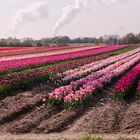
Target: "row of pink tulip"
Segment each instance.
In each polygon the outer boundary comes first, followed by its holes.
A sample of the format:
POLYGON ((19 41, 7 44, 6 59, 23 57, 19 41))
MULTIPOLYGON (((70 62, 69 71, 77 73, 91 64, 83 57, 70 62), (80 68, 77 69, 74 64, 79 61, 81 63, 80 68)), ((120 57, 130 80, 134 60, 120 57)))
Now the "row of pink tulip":
MULTIPOLYGON (((135 58, 130 61, 125 63, 126 64, 121 65, 115 69, 111 71, 111 70, 107 72, 106 73, 106 74, 98 79, 92 80, 92 81, 85 84, 84 84, 80 90, 75 92, 74 94, 74 96, 75 94, 77 99, 75 100, 79 99, 80 101, 84 100, 87 96, 92 95, 92 93, 96 92, 99 89, 105 87, 103 86, 111 82, 114 77, 118 77, 121 74, 128 69, 137 62, 140 61, 140 58, 138 57, 136 58, 135 58)), ((66 102, 70 102, 74 100, 68 96, 70 95, 66 96, 64 100, 66 102)))
POLYGON ((117 63, 113 64, 112 63, 113 67, 111 65, 111 67, 109 66, 101 75, 99 73, 99 77, 93 74, 90 75, 85 78, 84 81, 81 86, 77 88, 80 90, 78 90, 72 84, 58 88, 53 92, 49 94, 49 102, 52 103, 59 102, 71 105, 78 103, 81 103, 90 97, 92 97, 93 93, 97 91, 97 89, 99 89, 103 87, 105 85, 109 83, 110 83, 113 78, 118 76, 128 69, 132 66, 139 61, 140 61, 139 53, 139 55, 135 56, 134 58, 130 57, 131 58, 126 60, 128 61, 120 63, 120 65, 116 62, 117 63), (93 79, 93 75, 95 76, 93 79), (109 68, 110 67, 110 70, 109 68))
POLYGON ((79 79, 79 80, 71 82, 71 86, 72 84, 75 90, 78 86, 80 86, 84 84, 91 84, 89 83, 93 80, 99 79, 98 78, 103 76, 106 75, 106 74, 108 71, 112 71, 124 64, 130 61, 137 59, 140 59, 138 58, 140 54, 139 52, 138 54, 136 54, 132 56, 126 58, 122 60, 118 61, 115 63, 111 65, 110 65, 107 67, 96 72, 94 72, 90 75, 87 76, 87 77, 79 79))
POLYGON ((114 88, 114 92, 116 97, 119 99, 121 99, 121 100, 125 98, 125 96, 131 91, 129 91, 133 86, 140 76, 140 64, 137 65, 123 77, 117 82, 114 88))
POLYGON ((120 60, 122 60, 130 56, 132 56, 137 53, 140 52, 140 48, 137 49, 129 52, 127 52, 127 53, 116 56, 110 57, 107 59, 95 62, 88 64, 87 64, 76 69, 72 69, 67 71, 66 72, 57 74, 54 79, 55 83, 57 83, 57 85, 61 85, 63 83, 77 79, 80 77, 82 77, 82 75, 84 76, 91 73, 91 72, 96 71, 102 68, 104 68, 109 65, 114 63, 120 60))
POLYGON ((116 50, 127 47, 127 46, 122 45, 118 46, 118 45, 116 46, 107 46, 103 48, 99 48, 90 50, 75 52, 67 54, 62 54, 50 56, 40 57, 26 59, 16 60, 6 61, 0 62, 0 72, 4 72, 7 71, 14 69, 24 68, 35 65, 39 65, 49 63, 55 62, 62 61, 70 59, 72 59, 80 57, 88 56, 97 54, 105 52, 109 52, 115 50, 116 50))
MULTIPOLYGON (((118 67, 124 63, 125 63, 131 60, 133 58, 129 57, 131 58, 124 60, 119 61, 121 62, 117 62, 113 64, 102 70, 95 72, 94 72, 86 77, 76 81, 72 81, 70 85, 61 87, 55 90, 51 95, 51 97, 52 97, 56 96, 57 99, 58 97, 60 101, 61 100, 62 100, 64 95, 67 94, 72 93, 83 86, 84 87, 86 88, 86 86, 92 84, 92 81, 95 81, 96 84, 98 82, 94 80, 100 79, 99 78, 104 76, 109 71, 111 71, 118 67), (57 96, 55 95, 59 95, 57 96)), ((67 100, 67 95, 66 98, 67 100)), ((66 102, 65 98, 64 99, 66 102)), ((71 94, 70 95, 71 97, 71 94)))

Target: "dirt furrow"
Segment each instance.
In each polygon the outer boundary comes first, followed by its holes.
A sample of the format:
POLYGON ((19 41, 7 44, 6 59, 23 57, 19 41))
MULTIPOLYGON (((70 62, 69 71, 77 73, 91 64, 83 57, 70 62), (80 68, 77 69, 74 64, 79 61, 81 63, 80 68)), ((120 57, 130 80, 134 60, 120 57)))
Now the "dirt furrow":
MULTIPOLYGON (((1 105, 0 112, 0 131, 3 132, 9 132, 10 128, 12 128, 12 126, 16 125, 20 120, 24 120, 24 118, 31 116, 32 116, 32 114, 37 114, 41 116, 45 113, 47 114, 49 112, 45 111, 47 110, 43 105, 43 99, 48 97, 48 93, 52 91, 52 88, 46 85, 47 86, 42 86, 38 87, 26 92, 17 93, 13 93, 9 96, 4 96, 0 98, 0 107, 1 105)), ((33 119, 30 117, 31 121, 33 119)), ((11 130, 12 132, 12 129, 11 130)))
POLYGON ((53 116, 48 120, 41 121, 43 122, 36 128, 35 133, 45 133, 60 132, 65 131, 74 123, 80 118, 84 116, 84 114, 90 111, 93 106, 103 105, 102 102, 106 102, 108 100, 112 97, 110 94, 112 92, 109 92, 111 89, 107 89, 109 90, 104 90, 103 94, 102 92, 96 95, 95 96, 93 100, 91 101, 86 105, 76 108, 65 110, 62 111, 54 116, 53 116), (107 92, 109 93, 107 94, 106 94, 107 92))
POLYGON ((21 114, 28 112, 30 110, 35 106, 42 102, 42 101, 45 96, 46 95, 41 94, 37 94, 35 95, 30 92, 31 93, 27 92, 24 92, 26 93, 22 93, 15 96, 5 98, 4 100, 0 101, 0 107, 1 105, 0 112, 0 124, 2 124, 6 122, 9 122, 15 119, 17 119, 15 118, 21 114))
POLYGON ((79 109, 75 109, 73 110, 64 110, 54 116, 53 116, 48 120, 47 121, 45 120, 38 126, 34 132, 37 133, 48 133, 57 132, 61 132, 66 129, 67 129, 68 125, 72 123, 77 119, 78 116, 79 118, 82 112, 83 111, 79 109))
POLYGON ((74 133, 82 132, 91 133, 111 133, 118 132, 120 128, 119 123, 122 117, 123 113, 122 112, 128 107, 125 105, 119 104, 115 102, 111 101, 113 102, 109 101, 111 102, 106 103, 102 106, 94 107, 89 112, 88 111, 86 115, 81 118, 74 124, 71 127, 67 132, 74 133))
POLYGON ((121 123, 121 131, 125 133, 129 133, 133 134, 131 133, 136 133, 140 134, 140 101, 135 101, 135 102, 131 104, 124 115, 124 116, 121 123))
POLYGON ((80 106, 76 108, 67 109, 63 109, 56 108, 52 106, 45 107, 43 104, 43 99, 47 97, 47 93, 51 91, 51 87, 45 87, 34 89, 30 91, 21 93, 11 96, 0 99, 0 107, 1 105, 0 112, 0 132, 6 132, 14 134, 37 133, 43 133, 41 134, 48 133, 60 132, 67 133, 89 133, 93 134, 100 133, 116 133, 120 132, 127 133, 140 133, 140 101, 131 99, 129 101, 122 103, 114 101, 113 97, 112 88, 108 88, 95 95, 93 99, 86 105, 80 106))
POLYGON ((42 106, 43 107, 37 108, 31 112, 26 116, 19 120, 18 120, 9 127, 8 127, 7 131, 11 133, 21 134, 26 133, 33 132, 36 127, 44 120, 46 120, 58 112, 55 108, 46 108, 42 106))

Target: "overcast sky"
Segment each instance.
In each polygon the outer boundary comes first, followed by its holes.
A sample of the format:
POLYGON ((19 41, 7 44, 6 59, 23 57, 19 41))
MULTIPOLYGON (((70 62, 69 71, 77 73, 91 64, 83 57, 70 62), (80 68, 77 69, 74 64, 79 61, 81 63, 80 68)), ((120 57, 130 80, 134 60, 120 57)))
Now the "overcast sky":
MULTIPOLYGON (((122 35, 129 32, 138 33, 140 32, 140 0, 120 0, 123 2, 118 2, 109 6, 101 6, 97 7, 91 3, 89 6, 84 9, 83 9, 66 25, 62 28, 60 30, 57 35, 66 35, 72 37, 93 36, 99 36, 107 34, 120 34, 122 35)), ((20 23, 20 27, 16 27, 19 29, 15 31, 14 32, 10 31, 6 34, 7 38, 9 36, 24 37, 29 37, 38 38, 52 36, 53 29, 56 23, 61 16, 62 14, 62 8, 63 8, 68 5, 73 5, 75 0, 0 0, 0 36, 2 37, 4 32, 6 28, 12 24, 12 19, 17 11, 24 9, 30 5, 31 5, 36 2, 44 1, 47 2, 47 10, 48 14, 42 18, 37 18, 33 20, 29 20, 23 24, 20 23)))

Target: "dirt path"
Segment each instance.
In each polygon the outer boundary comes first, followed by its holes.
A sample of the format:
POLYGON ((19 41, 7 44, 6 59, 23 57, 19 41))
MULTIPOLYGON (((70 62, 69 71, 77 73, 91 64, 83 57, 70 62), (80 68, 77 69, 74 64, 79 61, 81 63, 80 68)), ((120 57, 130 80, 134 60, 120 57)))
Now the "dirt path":
MULTIPOLYGON (((86 136, 88 134, 83 133, 79 133, 75 134, 71 133, 67 134, 62 133, 46 134, 33 134, 17 135, 12 135, 8 133, 4 134, 4 133, 0 135, 0 140, 79 140, 86 136)), ((104 134, 98 135, 100 134, 90 135, 92 137, 99 137, 103 139, 104 140, 118 140, 120 138, 124 138, 124 140, 140 140, 140 135, 137 134, 133 135, 129 135, 123 134, 117 133, 119 134, 104 134)))
MULTIPOLYGON (((132 99, 126 103, 115 102, 113 99, 112 89, 109 88, 96 95, 94 99, 88 103, 88 105, 70 109, 66 110, 59 110, 53 107, 48 107, 46 108, 43 104, 43 99, 47 97, 47 94, 53 90, 53 87, 47 86, 42 86, 26 92, 22 92, 17 94, 13 94, 10 96, 0 98, 0 133, 3 134, 7 133, 16 134, 25 134, 30 133, 37 134, 41 134, 60 133, 57 135, 65 134, 63 135, 69 134, 76 135, 80 133, 97 134, 97 133, 102 134, 106 133, 109 134, 119 133, 130 134, 140 134, 140 100, 132 99)), ((7 135, 3 135, 4 138, 7 135)), ((17 136, 12 136, 15 137, 17 136)))

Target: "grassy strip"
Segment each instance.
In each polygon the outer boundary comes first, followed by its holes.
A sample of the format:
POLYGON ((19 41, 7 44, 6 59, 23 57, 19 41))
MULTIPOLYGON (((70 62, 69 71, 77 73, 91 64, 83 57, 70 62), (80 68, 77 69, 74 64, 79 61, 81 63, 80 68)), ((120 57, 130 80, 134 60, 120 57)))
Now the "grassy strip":
MULTIPOLYGON (((100 136, 86 135, 84 136, 79 139, 77 137, 77 140, 105 140, 103 139, 108 140, 106 139, 111 140, 111 139, 114 140, 131 140, 129 139, 133 140, 131 139, 135 140, 139 140, 133 136, 134 137, 128 138, 128 136, 123 136, 125 137, 120 136, 122 137, 117 136, 113 136, 113 134, 109 139, 109 137, 108 135, 105 139, 104 136, 100 137, 100 136), (118 137, 118 138, 117 139, 117 137, 118 137)), ((66 138, 66 140, 67 140, 67 139, 66 138)))
POLYGON ((80 140, 104 140, 100 137, 93 136, 87 135, 85 136, 84 137, 79 139, 80 140))
POLYGON ((61 64, 69 62, 76 60, 78 60, 86 58, 90 58, 92 57, 105 55, 107 57, 114 56, 112 55, 117 55, 133 50, 139 48, 140 46, 129 46, 131 47, 124 48, 111 52, 104 53, 90 56, 86 56, 73 59, 66 60, 57 62, 50 63, 46 63, 35 65, 31 65, 27 67, 23 68, 21 68, 10 70, 3 72, 0 73, 0 76, 12 75, 10 74, 18 72, 23 72, 28 70, 29 71, 35 69, 41 69, 47 67, 55 66, 61 64))
POLYGON ((104 54, 107 55, 108 57, 111 56, 122 54, 136 49, 140 47, 140 46, 130 46, 130 47, 118 50, 104 54))

